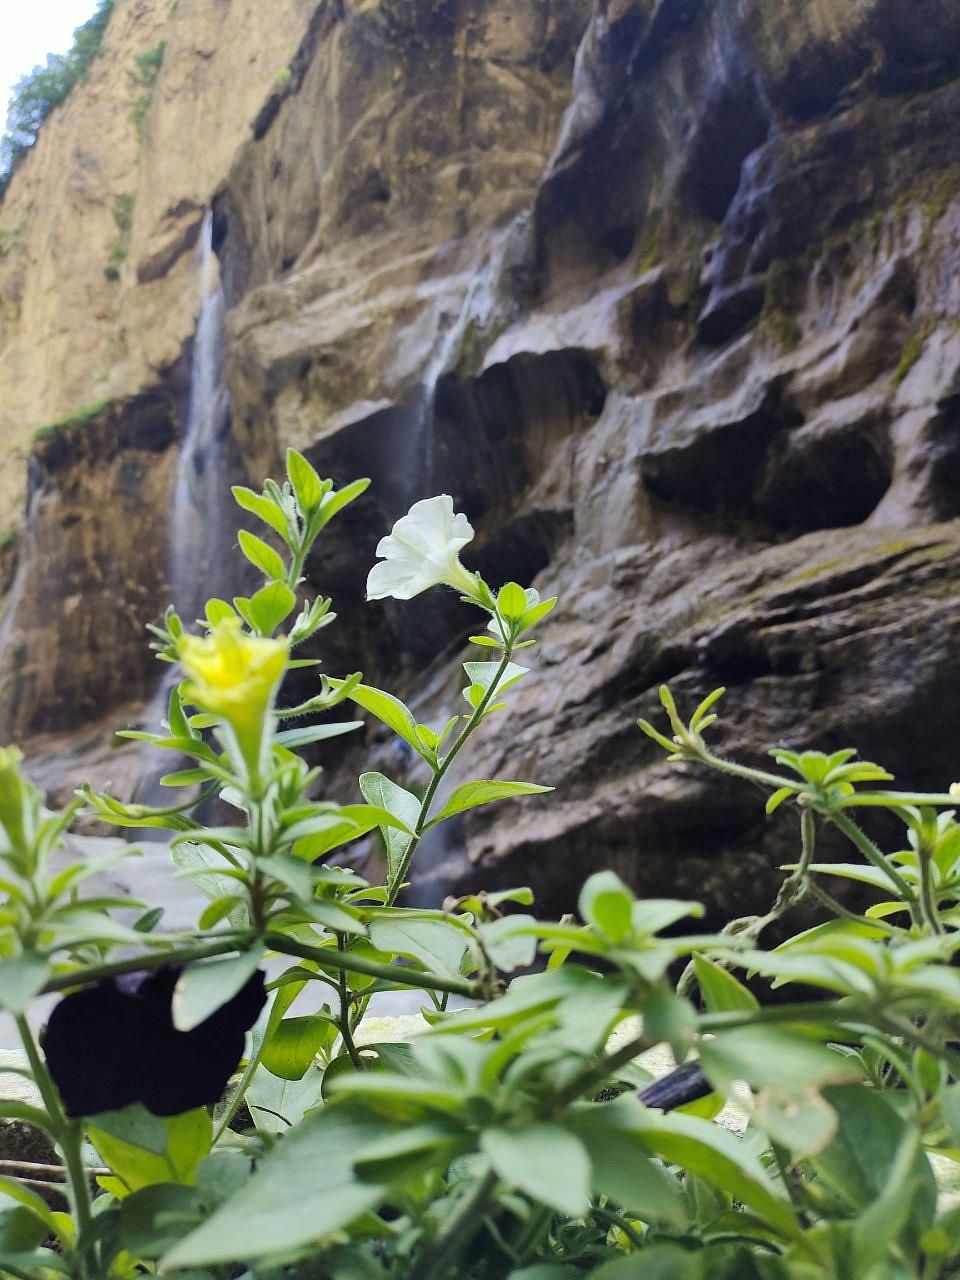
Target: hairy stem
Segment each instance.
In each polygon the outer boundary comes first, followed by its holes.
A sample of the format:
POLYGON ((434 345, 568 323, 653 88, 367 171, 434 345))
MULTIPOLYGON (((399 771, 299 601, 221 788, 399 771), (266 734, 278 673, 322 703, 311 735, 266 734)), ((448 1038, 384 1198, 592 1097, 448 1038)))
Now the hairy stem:
POLYGON ((922 921, 919 915, 919 906, 916 894, 897 869, 859 826, 843 813, 839 811, 833 811, 827 815, 830 821, 841 830, 870 863, 888 877, 910 909, 911 915, 919 925, 922 921))
POLYGON ((902 931, 882 920, 873 920, 858 914, 844 906, 841 902, 816 882, 811 880, 808 886, 810 894, 833 914, 840 918, 846 919, 853 923, 883 932, 892 937, 902 933, 902 931))
POLYGON ((940 919, 933 879, 933 860, 931 851, 920 842, 918 853, 920 880, 920 904, 927 930, 933 934, 943 934, 943 929, 940 919))
POLYGON ((467 721, 453 745, 438 765, 423 797, 414 834, 388 887, 386 906, 393 906, 406 879, 417 847, 422 836, 429 816, 429 811, 441 782, 450 765, 482 720, 484 713, 496 694, 499 683, 511 660, 511 651, 506 649, 493 680, 480 702, 467 721))

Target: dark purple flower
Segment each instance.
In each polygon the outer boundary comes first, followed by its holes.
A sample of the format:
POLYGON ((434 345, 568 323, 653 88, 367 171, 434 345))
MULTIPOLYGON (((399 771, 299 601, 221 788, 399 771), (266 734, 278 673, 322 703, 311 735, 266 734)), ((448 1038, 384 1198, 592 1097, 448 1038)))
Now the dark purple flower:
POLYGON ((202 1023, 186 1033, 174 1028, 171 997, 182 970, 169 966, 145 976, 102 981, 68 995, 52 1011, 42 1041, 47 1064, 69 1117, 86 1117, 139 1102, 155 1115, 168 1116, 217 1102, 243 1054, 246 1031, 254 1024, 266 1001, 263 972, 256 971, 238 992, 202 1023))

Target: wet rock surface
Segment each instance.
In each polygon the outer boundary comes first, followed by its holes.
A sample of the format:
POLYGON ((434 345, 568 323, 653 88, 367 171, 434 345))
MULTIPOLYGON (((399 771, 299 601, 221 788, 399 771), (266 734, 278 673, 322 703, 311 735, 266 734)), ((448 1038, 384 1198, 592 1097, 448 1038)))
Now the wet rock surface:
MULTIPOLYGON (((960 20, 949 0, 869 3, 696 0, 343 1, 304 15, 289 79, 274 88, 215 195, 215 234, 230 306, 228 368, 235 435, 251 475, 275 473, 286 444, 298 446, 339 483, 366 473, 374 487, 325 538, 308 572, 315 587, 334 596, 341 624, 322 635, 325 670, 363 670, 370 682, 415 699, 418 715, 442 722, 458 701, 471 617, 450 593, 366 606, 361 587, 378 538, 413 499, 447 490, 477 527, 473 562, 496 581, 516 576, 562 598, 499 733, 470 747, 463 775, 531 779, 558 787, 557 795, 470 814, 427 851, 423 895, 531 882, 545 911, 569 909, 587 873, 611 865, 644 892, 704 898, 723 915, 764 907, 797 839, 786 818, 764 819, 760 797, 690 767, 666 766, 634 722, 657 714, 656 685, 667 679, 685 706, 725 683, 724 748, 758 763, 771 746, 858 747, 915 786, 946 786, 959 772, 954 660, 960 635, 960 140, 960 20)), ((71 688, 108 703, 114 692, 86 689, 88 633, 77 630, 74 657, 57 668, 56 690, 31 675, 12 723, 25 734, 83 723, 48 711, 71 688)), ((407 782, 412 765, 370 729, 363 745, 325 763, 331 794, 354 800, 356 771, 370 763, 407 782)), ((52 499, 48 564, 58 564, 68 503, 52 499)), ((117 530, 82 555, 78 582, 121 543, 117 530)), ((160 471, 140 500, 156 526, 166 515, 160 471)), ((42 644, 42 608, 15 622, 42 644)), ((39 555, 29 529, 21 541, 21 565, 39 555)), ((90 472, 113 474, 106 448, 90 472)))

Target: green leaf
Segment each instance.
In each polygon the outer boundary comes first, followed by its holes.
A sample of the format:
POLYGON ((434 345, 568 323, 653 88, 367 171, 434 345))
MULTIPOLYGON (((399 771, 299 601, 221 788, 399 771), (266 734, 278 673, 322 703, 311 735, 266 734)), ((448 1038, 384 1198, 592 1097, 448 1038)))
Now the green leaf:
POLYGON ((789 1204, 771 1181, 760 1163, 737 1137, 717 1126, 699 1118, 676 1113, 664 1114, 644 1109, 634 1098, 623 1097, 610 1104, 622 1112, 622 1127, 642 1140, 649 1153, 681 1167, 739 1201, 759 1215, 783 1238, 799 1242, 802 1238, 802 1231, 789 1204))
POLYGON ((198 922, 201 930, 207 930, 211 929, 222 920, 228 917, 237 908, 246 906, 246 898, 240 895, 229 895, 210 903, 201 914, 198 922))
POLYGON ((693 962, 696 978, 705 1007, 710 1013, 727 1012, 754 1012, 760 1008, 759 1003, 752 993, 726 969, 707 957, 698 954, 693 957, 693 962))
POLYGON ((463 784, 455 789, 440 812, 426 824, 426 830, 452 816, 463 811, 498 800, 515 796, 548 793, 552 788, 528 783, 501 781, 479 780, 474 782, 463 784))
POLYGON ((774 1087, 781 1090, 796 1090, 858 1078, 861 1074, 854 1060, 805 1035, 781 1027, 765 1026, 748 1026, 722 1033, 700 1044, 700 1060, 706 1074, 720 1092, 727 1090, 735 1080, 744 1080, 753 1087, 774 1087))
POLYGON ((44 1221, 29 1209, 21 1205, 0 1209, 0 1270, 3 1266, 3 1255, 16 1254, 30 1251, 42 1244, 49 1234, 48 1228, 44 1221))
POLYGON ((510 1272, 506 1280, 582 1280, 584 1273, 580 1268, 571 1264, 561 1263, 539 1263, 510 1272))
POLYGON ((155 1259, 202 1220, 205 1206, 194 1188, 180 1185, 162 1183, 146 1187, 124 1198, 121 1205, 118 1241, 121 1247, 139 1259, 155 1259))
POLYGON ((221 622, 235 617, 235 611, 229 603, 224 600, 215 597, 207 600, 205 607, 205 618, 211 629, 221 622))
POLYGON ((270 580, 282 580, 285 576, 285 567, 282 559, 278 552, 263 540, 245 530, 240 530, 238 534, 239 545, 246 558, 270 580))
POLYGON ((751 1117, 751 1123, 769 1136, 771 1140, 788 1151, 795 1160, 819 1153, 836 1134, 838 1121, 836 1112, 814 1088, 802 1091, 767 1088, 757 1095, 751 1117))
MULTIPOLYGON (((359 782, 361 793, 370 804, 387 810, 403 823, 409 831, 415 830, 421 811, 421 801, 414 795, 380 773, 371 772, 360 775, 359 782)), ((388 878, 392 880, 397 873, 413 837, 384 824, 380 829, 384 842, 388 868, 388 878)))
MULTIPOLYGON (((171 849, 171 859, 181 872, 189 876, 198 889, 208 898, 215 901, 223 897, 232 897, 236 895, 237 880, 226 874, 230 865, 218 851, 201 842, 190 841, 174 844, 171 849)), ((248 923, 248 913, 245 905, 232 911, 229 917, 231 924, 237 928, 244 928, 248 923)))
POLYGON ((575 1133, 587 1149, 592 1165, 591 1184, 595 1192, 608 1196, 624 1209, 646 1222, 678 1228, 685 1226, 686 1211, 678 1182, 652 1162, 644 1145, 636 1134, 621 1126, 619 1112, 612 1105, 587 1103, 567 1114, 562 1122, 575 1133))
POLYGON ((286 1253, 344 1228, 380 1202, 383 1188, 359 1180, 353 1166, 366 1147, 384 1136, 381 1121, 338 1104, 315 1112, 260 1161, 256 1171, 245 1185, 162 1259, 161 1270, 216 1264, 286 1253))
POLYGON ((158 1183, 170 1182, 188 1185, 194 1182, 201 1163, 209 1152, 212 1135, 212 1119, 205 1108, 199 1108, 174 1117, 158 1118, 137 1104, 119 1111, 103 1113, 87 1125, 88 1137, 102 1159, 131 1192, 158 1183))
POLYGON ((514 582, 509 582, 500 589, 497 598, 497 609, 501 617, 508 622, 518 621, 527 609, 527 599, 525 590, 518 584, 514 582))
POLYGON ((320 511, 314 519, 314 526, 318 531, 324 528, 329 521, 350 503, 362 494, 369 486, 371 482, 368 478, 361 478, 350 483, 339 490, 328 495, 324 501, 320 511))
POLYGON ((634 895, 615 873, 608 871, 594 874, 585 882, 579 898, 580 916, 613 943, 622 942, 631 933, 634 895))
POLYGON ((303 1120, 305 1114, 321 1102, 324 1073, 309 1067, 300 1080, 292 1081, 280 1078, 261 1065, 256 1070, 252 1081, 247 1090, 246 1101, 259 1133, 276 1136, 286 1134, 303 1120))
MULTIPOLYGON (((809 866, 810 871, 855 881, 873 886, 886 893, 895 894, 897 890, 893 882, 882 870, 864 863, 816 863, 809 866)), ((791 866, 784 869, 793 869, 791 866)))
POLYGON ((364 1180, 382 1184, 392 1183, 419 1175, 427 1169, 438 1166, 446 1167, 458 1149, 465 1148, 469 1140, 460 1127, 438 1119, 415 1125, 409 1125, 397 1130, 386 1130, 382 1139, 365 1148, 362 1155, 353 1163, 357 1173, 364 1180))
POLYGON ((325 1019, 314 1016, 300 1016, 285 1019, 278 1024, 268 1039, 261 1058, 264 1067, 273 1074, 283 1079, 293 1081, 301 1079, 314 1062, 321 1050, 330 1046, 337 1033, 335 1028, 325 1019))
POLYGON ((191 768, 164 775, 160 780, 160 785, 171 788, 175 787, 188 786, 209 781, 211 775, 205 768, 191 768))
MULTIPOLYGON (((51 1121, 47 1113, 27 1103, 15 1100, 0 1099, 0 1119, 9 1119, 20 1120, 39 1128, 49 1130, 51 1126, 51 1121)), ((33 1079, 28 1072, 24 1072, 25 1077, 33 1079)))
POLYGON ((0 962, 0 1007, 15 1016, 25 1012, 30 1002, 40 991, 51 973, 50 965, 45 957, 33 952, 24 952, 17 956, 9 957, 0 962))
MULTIPOLYGON (((343 844, 362 837, 378 826, 383 831, 399 834, 400 839, 409 843, 412 833, 403 820, 388 808, 377 804, 342 806, 335 816, 338 820, 315 834, 302 837, 295 842, 294 853, 297 858, 313 860, 323 856, 343 844)), ((361 778, 361 791, 364 782, 361 778)))
POLYGON ((644 1032, 654 1041, 663 1041, 669 1044, 678 1062, 682 1062, 696 1042, 697 1014, 691 1002, 665 986, 657 986, 650 991, 643 1003, 643 1018, 644 1032))
POLYGON ((269 497, 255 492, 244 486, 233 486, 231 491, 235 500, 240 507, 255 515, 264 523, 285 539, 289 536, 288 522, 282 507, 269 497))
MULTIPOLYGON (((669 1244, 655 1244, 644 1248, 640 1255, 611 1260, 590 1273, 590 1280, 720 1280, 702 1259, 703 1255, 669 1244)), ((737 1280, 754 1280, 741 1271, 737 1271, 737 1280)))
POLYGON ((317 472, 310 462, 299 452, 291 448, 287 450, 286 461, 287 476, 296 496, 299 507, 303 513, 309 515, 320 505, 324 495, 324 486, 317 472))
POLYGON ((558 597, 553 597, 534 604, 527 608, 521 617, 521 631, 525 632, 534 626, 552 611, 558 601, 558 597))
POLYGON ((309 744, 334 738, 363 727, 363 722, 353 721, 311 725, 279 732, 274 739, 276 743, 289 749, 294 749, 309 744))
POLYGON ((467 945, 467 937, 461 929, 442 920, 424 919, 410 920, 397 916, 391 918, 374 920, 370 926, 370 937, 373 944, 380 951, 401 955, 417 961, 428 971, 447 976, 457 976, 467 945))
POLYGON ((639 935, 654 935, 687 917, 701 918, 704 914, 704 908, 700 903, 669 899, 641 899, 634 903, 632 914, 632 929, 639 935))
POLYGON ((542 1123, 526 1125, 515 1129, 489 1128, 481 1132, 480 1145, 501 1180, 525 1193, 537 1202, 547 1205, 561 1213, 576 1217, 586 1214, 590 1203, 591 1162, 586 1149, 578 1138, 557 1124, 542 1123))
POLYGON ((296 595, 284 581, 273 581, 260 589, 248 600, 247 607, 250 616, 257 630, 264 636, 270 636, 282 622, 286 619, 296 606, 296 595))
MULTIPOLYGON (((347 695, 352 701, 377 718, 411 746, 422 757, 426 759, 425 751, 416 731, 416 720, 410 711, 401 700, 386 692, 363 684, 358 684, 347 695)), ((344 681, 333 679, 329 682, 336 689, 343 685, 344 681)))
MULTIPOLYGON (((502 664, 496 661, 472 661, 462 664, 471 686, 478 686, 485 695, 491 689, 502 664)), ((497 681, 494 693, 501 693, 521 679, 528 672, 528 668, 509 662, 497 681)))
POLYGON ((263 948, 257 945, 236 956, 198 962, 185 969, 175 987, 172 1006, 174 1027, 180 1031, 189 1031, 203 1022, 237 994, 259 967, 263 959, 263 948))
POLYGON ((62 1222, 38 1192, 24 1185, 16 1179, 0 1176, 0 1196, 21 1206, 45 1226, 44 1239, 48 1235, 56 1235, 62 1238, 66 1233, 62 1222))
POLYGON ((533 964, 536 954, 537 939, 531 927, 536 925, 535 917, 523 914, 515 914, 482 924, 477 928, 486 953, 498 969, 509 972, 517 968, 524 968, 533 964))
MULTIPOLYGON (((846 1202, 859 1211, 865 1210, 882 1195, 889 1181, 891 1170, 906 1133, 907 1123, 900 1115, 891 1101, 867 1087, 846 1085, 826 1088, 823 1095, 837 1113, 839 1121, 837 1136, 825 1149, 812 1158, 812 1164, 818 1175, 846 1202)), ((918 1196, 914 1217, 916 1224, 926 1226, 932 1222, 936 1207, 937 1194, 936 1183, 926 1154, 920 1149, 910 1165, 910 1178, 918 1183, 918 1196)))
POLYGON ((954 1084, 942 1090, 940 1098, 941 1118, 950 1130, 955 1147, 960 1148, 960 1084, 954 1084))

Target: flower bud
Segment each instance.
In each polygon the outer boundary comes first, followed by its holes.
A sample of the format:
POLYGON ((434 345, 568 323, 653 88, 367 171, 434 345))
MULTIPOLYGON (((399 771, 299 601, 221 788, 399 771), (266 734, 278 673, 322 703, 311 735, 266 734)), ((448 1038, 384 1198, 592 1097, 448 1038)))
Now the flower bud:
POLYGON ((231 729, 250 781, 259 777, 269 714, 286 668, 289 650, 286 640, 257 637, 244 632, 238 619, 229 617, 219 622, 206 637, 186 636, 180 644, 180 660, 188 681, 184 691, 187 698, 197 706, 222 720, 231 729))

